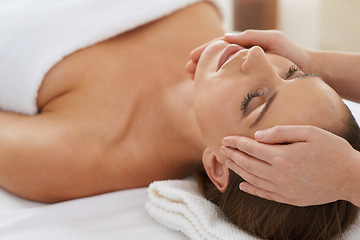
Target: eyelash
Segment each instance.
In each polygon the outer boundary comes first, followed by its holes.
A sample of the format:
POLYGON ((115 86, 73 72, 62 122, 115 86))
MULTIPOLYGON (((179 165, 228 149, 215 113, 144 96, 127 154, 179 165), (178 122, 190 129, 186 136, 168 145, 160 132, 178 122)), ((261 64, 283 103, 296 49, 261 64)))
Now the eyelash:
POLYGON ((296 71, 300 71, 300 69, 297 65, 293 64, 289 69, 287 75, 285 79, 287 79, 293 75, 296 71))
MULTIPOLYGON (((245 112, 246 112, 246 109, 251 100, 256 97, 262 96, 262 94, 257 90, 256 90, 247 94, 246 97, 243 98, 241 105, 241 110, 245 112)), ((286 79, 287 79, 293 75, 295 71, 300 71, 300 68, 296 65, 295 64, 291 66, 290 67, 287 74, 286 79)))
POLYGON ((246 97, 243 98, 241 105, 241 110, 243 110, 245 112, 248 105, 252 98, 261 96, 263 94, 260 94, 258 90, 254 90, 256 91, 253 91, 247 94, 246 97))

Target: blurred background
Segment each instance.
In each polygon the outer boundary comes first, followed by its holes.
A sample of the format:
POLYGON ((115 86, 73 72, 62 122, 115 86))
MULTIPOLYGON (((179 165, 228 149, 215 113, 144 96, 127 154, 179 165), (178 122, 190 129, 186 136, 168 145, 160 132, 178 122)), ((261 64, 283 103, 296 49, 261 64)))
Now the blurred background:
POLYGON ((310 49, 351 51, 360 52, 360 1, 356 0, 224 0, 228 2, 228 10, 229 16, 226 20, 225 26, 228 31, 242 31, 246 29, 277 29, 282 30, 298 43, 303 46, 310 49))

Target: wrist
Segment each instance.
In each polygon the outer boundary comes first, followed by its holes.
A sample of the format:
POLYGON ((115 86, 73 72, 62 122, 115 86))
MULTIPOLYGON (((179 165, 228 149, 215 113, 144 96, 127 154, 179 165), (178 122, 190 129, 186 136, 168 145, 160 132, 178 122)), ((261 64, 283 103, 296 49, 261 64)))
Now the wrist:
POLYGON ((323 75, 326 75, 326 71, 323 71, 323 65, 322 67, 324 57, 322 52, 314 50, 311 50, 303 49, 303 51, 300 68, 306 73, 313 73, 320 74, 324 81, 329 85, 328 81, 327 83, 328 77, 323 75))
POLYGON ((323 75, 324 72, 323 72, 321 64, 323 60, 322 61, 323 56, 322 55, 323 53, 319 51, 311 50, 305 50, 304 57, 305 55, 305 64, 306 68, 304 69, 306 72, 313 73, 317 73, 321 75, 323 75))

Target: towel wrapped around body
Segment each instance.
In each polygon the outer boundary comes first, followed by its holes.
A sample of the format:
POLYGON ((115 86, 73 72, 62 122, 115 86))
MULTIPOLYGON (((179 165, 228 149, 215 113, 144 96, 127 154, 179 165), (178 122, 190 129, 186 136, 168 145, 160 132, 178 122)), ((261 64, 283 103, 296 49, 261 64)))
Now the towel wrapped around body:
MULTIPOLYGON (((34 114, 38 112, 36 104, 37 95, 43 79, 47 72, 57 63, 67 56, 78 50, 85 48, 170 14, 186 6, 205 0, 130 0, 108 0, 104 1, 92 0, 69 0, 59 1, 37 0, 2 0, 0 4, 0 85, 0 110, 11 111, 26 114, 34 114)), ((224 7, 221 0, 210 0, 222 13, 224 7)))

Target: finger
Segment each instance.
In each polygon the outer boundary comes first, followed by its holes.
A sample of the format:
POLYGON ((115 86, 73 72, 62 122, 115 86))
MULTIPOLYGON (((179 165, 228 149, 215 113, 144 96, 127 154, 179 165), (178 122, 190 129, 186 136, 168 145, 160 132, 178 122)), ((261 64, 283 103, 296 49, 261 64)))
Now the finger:
POLYGON ((291 204, 291 201, 286 198, 275 192, 269 191, 269 190, 256 187, 251 184, 247 182, 241 182, 239 186, 240 190, 241 190, 249 194, 260 197, 261 198, 266 199, 271 201, 275 201, 280 203, 291 204))
POLYGON ((245 137, 239 136, 232 136, 228 137, 225 137, 223 140, 222 145, 237 149, 246 154, 255 158, 263 161, 269 164, 272 164, 272 156, 278 151, 276 151, 278 146, 261 143, 253 139, 245 137))
POLYGON ((190 74, 195 74, 197 64, 195 62, 191 61, 189 61, 186 65, 185 67, 186 71, 190 74))
POLYGON ((190 58, 193 62, 197 63, 199 60, 202 53, 205 49, 210 43, 205 43, 207 44, 202 45, 199 47, 194 49, 190 54, 190 58))
POLYGON ((236 150, 232 148, 228 148, 222 147, 223 150, 227 157, 231 160, 233 160, 229 162, 234 169, 232 170, 236 171, 238 167, 239 167, 247 172, 257 176, 264 179, 271 181, 272 177, 271 174, 272 170, 271 165, 266 162, 263 161, 252 157, 238 150, 236 150))
POLYGON ((244 38, 244 32, 240 32, 238 33, 226 33, 224 36, 224 40, 232 44, 236 44, 247 47, 247 46, 251 46, 250 43, 249 39, 244 38), (240 44, 241 43, 243 44, 240 44))
POLYGON ((286 126, 276 126, 272 128, 256 132, 255 135, 255 139, 260 142, 265 143, 271 144, 284 143, 305 142, 310 140, 310 136, 316 132, 320 129, 313 126, 299 125, 288 125, 286 126))
POLYGON ((227 166, 238 175, 245 181, 249 183, 253 186, 257 188, 266 189, 269 191, 271 191, 275 189, 275 185, 271 182, 256 176, 250 173, 239 167, 235 168, 232 168, 235 166, 229 162, 227 162, 227 166))
POLYGON ((212 43, 223 39, 223 37, 218 37, 220 38, 217 38, 198 47, 193 50, 190 54, 190 58, 193 62, 197 63, 199 60, 202 53, 205 49, 206 47, 212 43))
POLYGON ((224 36, 224 40, 230 43, 232 43, 240 45, 248 48, 254 46, 259 46, 263 48, 265 50, 272 49, 270 48, 276 44, 276 31, 268 30, 269 31, 257 30, 248 30, 235 34, 227 34, 224 36))

